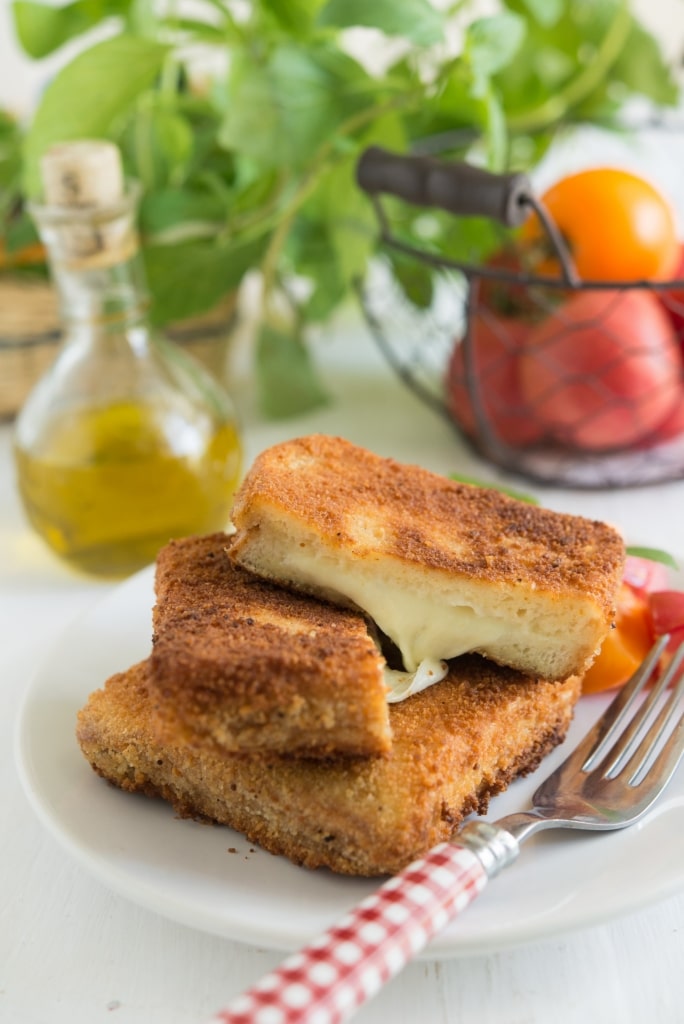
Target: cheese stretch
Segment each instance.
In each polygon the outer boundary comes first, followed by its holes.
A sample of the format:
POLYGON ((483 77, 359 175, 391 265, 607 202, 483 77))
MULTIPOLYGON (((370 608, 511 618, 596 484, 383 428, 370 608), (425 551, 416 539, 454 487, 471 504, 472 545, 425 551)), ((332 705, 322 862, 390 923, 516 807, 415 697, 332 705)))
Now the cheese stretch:
POLYGON ((385 635, 391 639, 400 651, 405 672, 386 671, 386 679, 390 690, 389 701, 399 700, 441 680, 447 673, 445 660, 479 649, 501 637, 509 628, 504 621, 485 615, 464 604, 453 605, 424 596, 416 597, 378 579, 372 570, 365 571, 363 566, 357 565, 352 572, 331 557, 311 553, 308 548, 292 545, 283 556, 281 570, 285 579, 290 569, 299 582, 306 586, 342 596, 364 611, 385 635))

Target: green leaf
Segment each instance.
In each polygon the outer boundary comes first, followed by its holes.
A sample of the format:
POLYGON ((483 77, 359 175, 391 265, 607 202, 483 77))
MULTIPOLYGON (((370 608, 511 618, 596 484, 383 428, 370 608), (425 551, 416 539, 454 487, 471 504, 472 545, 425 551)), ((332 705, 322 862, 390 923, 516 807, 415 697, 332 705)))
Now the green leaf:
POLYGON ((140 212, 140 223, 143 234, 154 235, 172 228, 184 227, 197 223, 210 223, 217 227, 225 221, 225 210, 223 204, 216 195, 204 191, 188 189, 168 189, 143 195, 140 212))
POLYGON ((565 0, 521 0, 521 6, 528 11, 532 18, 545 27, 549 27, 555 25, 563 13, 565 6, 565 0))
POLYGON ((297 169, 308 165, 312 157, 345 118, 366 106, 371 79, 359 64, 346 56, 332 53, 326 47, 300 46, 289 43, 278 46, 266 63, 257 63, 249 54, 239 54, 233 63, 229 85, 230 104, 219 132, 221 146, 251 157, 265 167, 285 167, 297 169))
POLYGON ((673 76, 673 71, 666 63, 655 39, 634 21, 625 45, 613 67, 613 76, 625 84, 632 93, 643 95, 662 105, 675 105, 680 95, 678 87, 673 76))
POLYGON ((43 58, 56 50, 69 40, 89 30, 109 18, 119 16, 125 17, 133 0, 77 0, 60 7, 29 0, 14 0, 12 8, 17 39, 27 55, 35 59, 43 58))
POLYGON ((356 153, 353 158, 341 161, 329 170, 322 180, 315 201, 308 206, 318 217, 324 227, 325 241, 328 249, 327 258, 335 260, 341 278, 346 286, 365 271, 370 254, 375 245, 377 231, 374 213, 365 196, 357 186, 355 180, 356 153))
POLYGON ((390 260, 394 277, 409 302, 421 309, 429 308, 433 299, 434 292, 432 271, 427 265, 415 259, 406 258, 399 253, 389 252, 390 260))
POLYGON ((100 138, 108 135, 116 119, 130 112, 138 96, 151 86, 161 69, 168 47, 152 41, 122 34, 100 43, 83 52, 60 71, 45 91, 25 140, 25 186, 29 195, 38 196, 41 188, 39 161, 45 151, 56 142, 80 138, 100 138))
POLYGON ((471 24, 467 29, 464 47, 464 57, 469 63, 473 73, 474 85, 473 95, 484 96, 489 78, 508 65, 522 44, 526 32, 525 19, 509 11, 491 17, 478 19, 471 24))
POLYGON ((496 490, 510 497, 528 504, 536 505, 540 504, 539 500, 535 497, 524 492, 496 483, 482 481, 476 478, 454 473, 448 474, 449 478, 459 482, 468 484, 474 486, 496 490))
POLYGON ((216 46, 224 45, 227 40, 226 32, 220 27, 191 18, 173 18, 165 19, 163 24, 175 32, 183 32, 192 37, 193 43, 202 42, 216 46))
POLYGON ((18 216, 14 216, 10 221, 7 227, 6 235, 4 240, 8 253, 13 253, 18 252, 25 247, 39 241, 38 235, 32 218, 23 210, 18 216))
POLYGON ((185 119, 173 111, 162 109, 154 111, 153 126, 156 145, 170 172, 177 171, 183 168, 187 163, 192 153, 193 145, 193 137, 191 127, 185 119))
POLYGON ((217 243, 213 240, 199 240, 171 246, 146 246, 143 252, 152 301, 150 315, 153 323, 163 325, 209 311, 223 298, 236 288, 248 270, 258 265, 267 242, 263 238, 247 243, 237 241, 217 243))
POLYGON ((340 29, 360 26, 376 28, 389 36, 402 36, 419 46, 428 46, 442 41, 444 36, 444 16, 426 0, 365 0, 330 0, 319 14, 318 24, 324 27, 332 27, 340 29))
POLYGON ((299 335, 265 323, 261 327, 257 341, 256 359, 257 379, 261 409, 266 416, 276 419, 287 418, 310 411, 328 403, 328 395, 322 387, 307 349, 299 335))
POLYGON ((485 136, 488 168, 492 171, 501 173, 506 169, 508 162, 508 137, 505 113, 498 95, 490 86, 487 90, 485 107, 486 111, 485 136))
POLYGON ((309 30, 324 0, 261 0, 262 7, 270 12, 281 26, 290 33, 294 35, 303 35, 309 30))
POLYGON ((663 564, 678 571, 679 565, 672 555, 667 552, 660 549, 640 546, 627 546, 626 549, 627 554, 663 564))

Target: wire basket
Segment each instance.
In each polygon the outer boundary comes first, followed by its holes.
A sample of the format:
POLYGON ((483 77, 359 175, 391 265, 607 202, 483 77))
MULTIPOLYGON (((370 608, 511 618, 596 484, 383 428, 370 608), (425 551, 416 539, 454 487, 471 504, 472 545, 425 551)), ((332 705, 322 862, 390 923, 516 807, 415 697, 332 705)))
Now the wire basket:
POLYGON ((641 485, 684 478, 684 281, 592 281, 579 279, 565 241, 524 174, 494 175, 473 166, 418 155, 400 156, 372 146, 363 153, 357 167, 357 182, 373 201, 379 224, 381 251, 359 289, 363 311, 381 351, 406 386, 455 428, 480 456, 504 469, 540 483, 589 488, 641 485), (542 225, 557 268, 547 275, 523 272, 508 231, 508 248, 498 263, 475 264, 449 258, 401 239, 392 227, 382 198, 387 194, 418 207, 439 209, 459 217, 482 216, 507 229, 518 227, 534 210, 542 225), (432 268, 433 297, 426 308, 411 302, 393 270, 398 258, 417 261, 432 268), (632 323, 639 324, 638 336, 629 341, 632 323), (577 362, 578 345, 584 350, 583 366, 577 362))

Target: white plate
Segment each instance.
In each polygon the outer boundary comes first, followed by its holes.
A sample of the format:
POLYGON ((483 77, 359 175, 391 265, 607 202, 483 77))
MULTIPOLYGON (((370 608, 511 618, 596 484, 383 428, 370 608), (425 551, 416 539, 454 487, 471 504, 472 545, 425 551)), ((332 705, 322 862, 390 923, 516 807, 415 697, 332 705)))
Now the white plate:
MULTIPOLYGON (((23 785, 41 820, 66 848, 102 882, 134 902, 184 924, 239 941, 285 950, 298 947, 328 926, 374 887, 375 882, 337 877, 325 871, 307 871, 254 847, 233 831, 177 819, 165 803, 120 792, 97 777, 82 756, 74 736, 75 712, 109 675, 147 656, 150 646, 153 571, 147 569, 119 586, 63 635, 30 685, 20 717, 17 738, 17 759, 23 785)), ((599 923, 668 896, 684 887, 684 860, 678 838, 684 834, 684 771, 680 771, 655 809, 640 825, 615 833, 547 832, 525 844, 520 860, 490 884, 482 897, 430 945, 423 957, 435 959, 490 952, 599 923)), ((524 807, 538 784, 565 755, 608 701, 602 695, 581 700, 572 730, 564 745, 547 759, 535 775, 517 782, 491 803, 489 819, 524 807)))

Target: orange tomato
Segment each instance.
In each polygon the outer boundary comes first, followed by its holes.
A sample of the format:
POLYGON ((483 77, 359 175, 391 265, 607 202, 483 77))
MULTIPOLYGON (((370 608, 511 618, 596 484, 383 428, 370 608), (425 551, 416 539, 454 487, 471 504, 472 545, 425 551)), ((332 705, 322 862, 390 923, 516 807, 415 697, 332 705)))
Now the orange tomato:
POLYGON ((631 677, 650 649, 654 639, 649 606, 646 596, 635 592, 628 584, 623 583, 619 591, 615 629, 611 630, 604 641, 598 657, 583 678, 582 693, 593 693, 623 685, 631 677))
MULTIPOLYGON (((599 167, 567 176, 550 188, 542 197, 542 202, 568 245, 581 279, 602 281, 666 280, 671 277, 678 263, 679 251, 675 215, 669 203, 654 186, 637 175, 618 168, 599 167)), ((538 273, 559 276, 559 266, 542 224, 533 214, 522 227, 521 234, 533 266, 538 273)))

